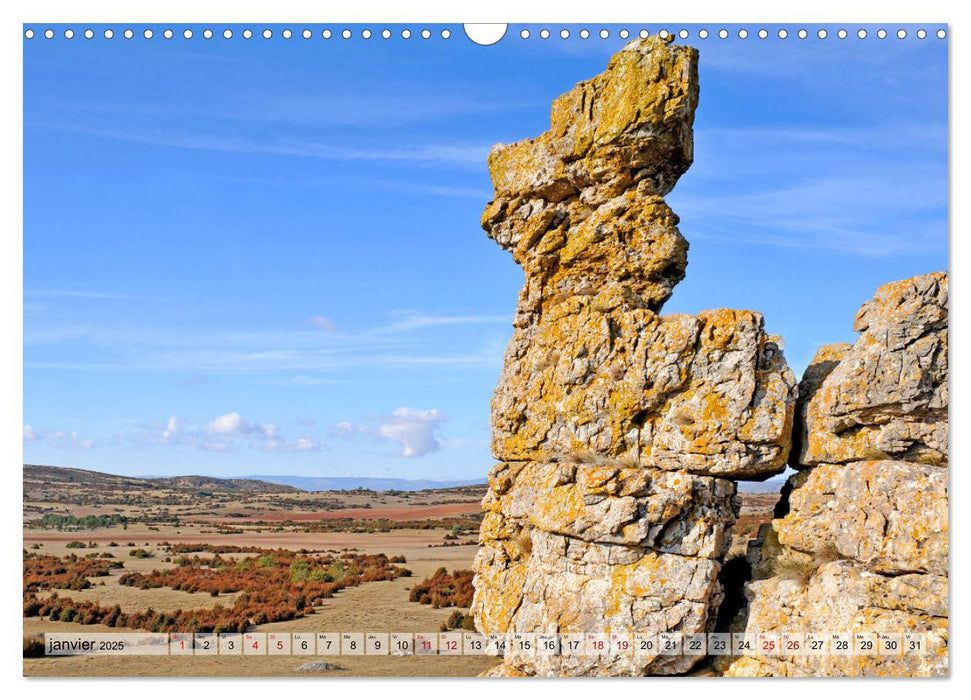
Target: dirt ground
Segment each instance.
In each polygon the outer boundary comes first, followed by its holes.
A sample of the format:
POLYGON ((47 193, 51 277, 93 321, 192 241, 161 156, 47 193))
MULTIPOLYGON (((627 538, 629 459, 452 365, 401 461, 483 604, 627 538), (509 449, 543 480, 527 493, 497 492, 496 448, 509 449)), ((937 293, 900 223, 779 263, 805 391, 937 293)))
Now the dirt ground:
MULTIPOLYGON (((295 522, 346 519, 346 518, 361 519, 413 520, 431 518, 436 518, 477 513, 481 510, 480 503, 461 503, 392 507, 358 508, 349 508, 333 511, 313 511, 297 513, 262 510, 256 510, 249 513, 247 519, 270 522, 275 521, 291 521, 295 522)), ((240 522, 241 518, 223 517, 214 517, 199 518, 190 516, 184 519, 188 521, 200 520, 230 524, 240 522)))
POLYGON ((96 542, 101 548, 93 551, 120 551, 119 557, 128 563, 130 558, 125 556, 132 547, 152 547, 164 542, 199 544, 229 544, 241 546, 257 546, 265 548, 304 549, 315 551, 355 548, 364 553, 406 554, 404 550, 430 549, 429 545, 441 545, 446 531, 438 529, 402 529, 385 533, 313 532, 276 531, 272 529, 248 530, 239 534, 223 535, 213 533, 205 527, 186 523, 177 528, 170 526, 160 526, 153 530, 141 525, 134 525, 124 532, 115 528, 76 532, 62 532, 54 530, 25 529, 23 539, 25 548, 37 542, 43 545, 41 552, 63 556, 70 552, 83 555, 93 550, 87 549, 67 549, 66 545, 72 541, 96 542), (117 550, 106 547, 111 541, 123 545, 117 550))

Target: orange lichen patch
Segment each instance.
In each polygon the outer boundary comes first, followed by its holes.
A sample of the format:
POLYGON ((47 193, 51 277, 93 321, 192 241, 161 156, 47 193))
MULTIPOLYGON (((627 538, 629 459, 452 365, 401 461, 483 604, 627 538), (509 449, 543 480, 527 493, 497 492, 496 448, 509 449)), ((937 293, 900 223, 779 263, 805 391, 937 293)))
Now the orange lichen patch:
POLYGON ((659 596, 659 592, 664 593, 663 565, 662 558, 657 553, 647 553, 642 558, 632 564, 615 566, 612 570, 610 576, 610 583, 605 609, 607 617, 615 615, 625 606, 629 606, 631 599, 659 596))

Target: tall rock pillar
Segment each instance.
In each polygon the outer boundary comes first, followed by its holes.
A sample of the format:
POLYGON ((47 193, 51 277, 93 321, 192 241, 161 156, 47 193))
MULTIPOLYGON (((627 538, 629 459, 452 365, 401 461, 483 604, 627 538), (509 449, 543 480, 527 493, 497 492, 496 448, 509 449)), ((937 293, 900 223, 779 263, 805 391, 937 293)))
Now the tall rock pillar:
MULTIPOLYGON (((697 51, 655 37, 632 42, 611 58, 606 71, 553 101, 550 130, 536 138, 494 147, 488 161, 496 195, 481 219, 485 230, 524 269, 525 279, 492 408, 492 451, 498 462, 490 474, 475 577, 474 615, 480 632, 601 633, 705 632, 711 629, 722 596, 718 576, 736 513, 734 479, 760 479, 782 471, 788 457, 797 385, 775 339, 766 335, 758 312, 718 309, 694 316, 657 314, 685 273, 688 245, 677 228, 678 219, 663 199, 693 161, 693 115, 698 101, 697 51)), ((538 656, 511 649, 494 674, 559 675, 630 675, 679 673, 690 669, 702 656, 688 649, 680 656, 611 653, 601 656, 538 656)))

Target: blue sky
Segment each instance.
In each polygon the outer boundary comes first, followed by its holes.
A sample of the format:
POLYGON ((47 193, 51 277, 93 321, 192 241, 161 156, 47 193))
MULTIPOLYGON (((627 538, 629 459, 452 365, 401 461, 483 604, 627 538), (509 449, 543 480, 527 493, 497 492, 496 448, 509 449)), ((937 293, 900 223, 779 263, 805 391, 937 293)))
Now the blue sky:
MULTIPOLYGON (((324 40, 315 24, 313 38, 242 39, 237 25, 232 39, 181 38, 181 24, 174 36, 137 38, 80 38, 24 41, 24 461, 134 474, 279 474, 456 479, 483 477, 489 467, 489 407, 523 274, 477 223, 492 193, 485 162, 490 145, 538 135, 548 127, 550 101, 600 71, 624 42, 612 26, 610 39, 561 39, 519 38, 518 24, 494 47, 475 46, 453 25, 450 39, 401 39, 361 38, 324 40)), ((687 26, 700 53, 701 96, 695 124, 695 163, 667 198, 690 245, 688 272, 664 311, 692 313, 722 306, 763 311, 769 331, 784 337, 788 362, 800 374, 819 344, 853 340, 852 319, 858 307, 884 282, 947 268, 947 41, 930 37, 870 37, 812 38, 755 39, 696 38, 697 26, 687 26)))

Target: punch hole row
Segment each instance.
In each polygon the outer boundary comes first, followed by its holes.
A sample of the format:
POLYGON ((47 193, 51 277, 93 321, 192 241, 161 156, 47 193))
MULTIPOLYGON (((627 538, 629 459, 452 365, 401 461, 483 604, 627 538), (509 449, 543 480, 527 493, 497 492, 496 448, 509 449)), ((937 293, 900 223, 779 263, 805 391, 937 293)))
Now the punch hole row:
MULTIPOLYGON (((696 31, 695 37, 703 40, 714 36, 723 40, 735 36, 743 40, 753 36, 764 40, 774 35, 783 40, 789 38, 790 31, 782 27, 775 33, 763 28, 752 33, 746 28, 739 28, 737 32, 722 28, 716 32, 703 28, 696 31)), ((826 39, 830 37, 828 29, 820 28, 814 34, 803 28, 795 31, 795 36, 802 40, 813 36, 818 39, 826 39)), ((662 29, 656 33, 664 39, 674 35, 681 39, 688 39, 692 37, 692 32, 684 28, 676 32, 662 29)), ((554 35, 549 29, 544 28, 536 32, 535 36, 545 40, 554 35)), ((843 27, 832 34, 839 39, 847 39, 851 32, 843 27)), ((622 39, 630 39, 635 33, 627 29, 621 29, 617 31, 617 36, 622 39)), ((589 39, 592 35, 589 29, 583 28, 575 34, 581 39, 589 39)), ((920 28, 913 33, 919 39, 925 39, 930 35, 926 29, 920 28)), ((886 39, 889 35, 888 30, 880 28, 874 34, 878 39, 886 39)), ((894 33, 898 39, 905 39, 909 35, 906 29, 900 28, 894 33)), ((521 39, 528 39, 535 35, 529 29, 523 28, 520 32, 521 39)), ((870 35, 866 29, 860 28, 854 34, 860 39, 865 39, 870 35)), ((568 39, 572 36, 570 30, 564 28, 557 33, 561 39, 568 39)), ((610 38, 611 32, 607 29, 602 29, 597 33, 600 38, 605 40, 610 38)), ((641 29, 636 33, 641 39, 651 35, 648 29, 641 29)), ((942 39, 947 38, 947 30, 939 29, 936 33, 937 38, 942 39)))
MULTIPOLYGON (((197 33, 187 28, 178 33, 186 40, 198 37, 208 40, 221 35, 223 39, 233 39, 236 35, 246 40, 254 38, 258 34, 248 27, 237 33, 228 27, 220 32, 209 28, 205 29, 197 33)), ((308 28, 298 31, 287 28, 279 31, 279 36, 287 40, 298 37, 308 40, 314 37, 314 32, 308 28)), ((149 28, 139 32, 129 28, 120 32, 120 36, 128 40, 138 37, 148 40, 156 38, 156 32, 149 28)), ((352 30, 346 29, 336 32, 330 29, 325 29, 320 32, 320 37, 324 39, 337 38, 350 39, 355 35, 352 30)), ((416 37, 427 40, 432 38, 433 32, 428 29, 413 32, 409 29, 402 29, 399 33, 400 38, 405 39, 416 37)), ((368 39, 378 36, 384 39, 391 39, 394 34, 389 28, 376 33, 369 29, 363 29, 358 32, 359 38, 368 39)), ((442 40, 451 39, 452 32, 448 27, 435 32, 442 40)), ((167 40, 172 39, 177 35, 173 29, 165 29, 157 35, 167 40)), ((112 28, 105 28, 101 34, 105 39, 112 39, 119 35, 112 28)), ((257 33, 264 39, 272 39, 275 35, 274 31, 267 28, 257 33)), ((91 28, 82 31, 82 36, 86 39, 93 39, 98 34, 91 28)), ((70 40, 76 37, 76 32, 71 28, 63 30, 63 38, 70 40)), ((42 36, 47 39, 54 39, 58 34, 52 29, 43 30, 42 36)), ((27 28, 24 33, 26 39, 34 39, 39 34, 32 28, 27 28)))
MULTIPOLYGON (((772 36, 784 41, 793 35, 802 41, 811 37, 821 40, 830 38, 847 39, 851 34, 862 40, 871 36, 867 29, 861 28, 853 32, 842 27, 831 34, 827 29, 821 28, 812 33, 804 28, 796 30, 791 35, 789 29, 781 28, 772 32, 764 28, 751 31, 745 28, 731 31, 725 28, 710 31, 704 28, 696 30, 695 35, 698 39, 718 38, 724 40, 734 36, 742 40, 753 38, 765 40, 772 36)), ((197 33, 187 28, 177 33, 187 40, 199 37, 208 40, 218 36, 228 40, 238 36, 246 40, 259 36, 266 40, 276 37, 275 31, 268 28, 255 32, 248 27, 237 33, 228 28, 219 31, 208 28, 197 33)), ((124 39, 131 40, 138 36, 146 40, 152 40, 158 36, 167 40, 173 39, 177 34, 175 30, 168 28, 163 30, 157 35, 154 29, 147 28, 139 32, 127 27, 119 33, 124 39)), ((433 32, 428 28, 419 30, 401 29, 398 33, 401 39, 421 38, 427 40, 436 35, 444 40, 451 39, 452 31, 446 28, 433 32)), ((534 36, 544 40, 557 36, 561 39, 569 39, 573 35, 569 29, 564 28, 556 32, 544 28, 534 32, 524 27, 519 33, 521 39, 529 39, 534 36)), ((320 31, 319 36, 323 39, 341 38, 347 40, 355 37, 355 32, 347 28, 338 31, 327 28, 320 31)), ((379 32, 365 28, 357 32, 358 37, 366 40, 379 36, 385 40, 391 39, 396 33, 386 27, 379 32)), ((279 31, 279 36, 287 40, 298 37, 308 40, 316 36, 311 29, 295 30, 287 28, 279 31)), ((595 35, 604 40, 612 36, 611 31, 605 28, 594 32, 586 28, 576 31, 577 37, 585 41, 595 35)), ((656 33, 664 39, 674 35, 681 39, 692 39, 692 32, 683 28, 676 32, 662 29, 656 33)), ((630 39, 635 32, 627 29, 620 29, 615 32, 620 39, 630 39)), ((881 28, 872 33, 875 37, 882 40, 892 35, 887 29, 881 28)), ((80 34, 89 41, 99 34, 89 27, 80 34)), ((54 39, 58 34, 52 29, 48 28, 39 35, 49 40, 54 39)), ((106 28, 100 33, 106 40, 116 37, 115 29, 106 28)), ((912 33, 918 39, 925 39, 930 35, 926 29, 920 28, 912 33)), ((24 32, 24 37, 29 40, 38 36, 38 31, 28 27, 24 32)), ((901 28, 892 33, 899 39, 905 39, 910 35, 906 29, 901 28)), ((75 30, 68 28, 61 33, 64 39, 73 39, 76 35, 75 30)), ((934 33, 938 39, 945 39, 948 35, 946 29, 939 29, 934 33)), ((648 37, 651 33, 646 29, 642 29, 635 34, 642 38, 648 37)))

